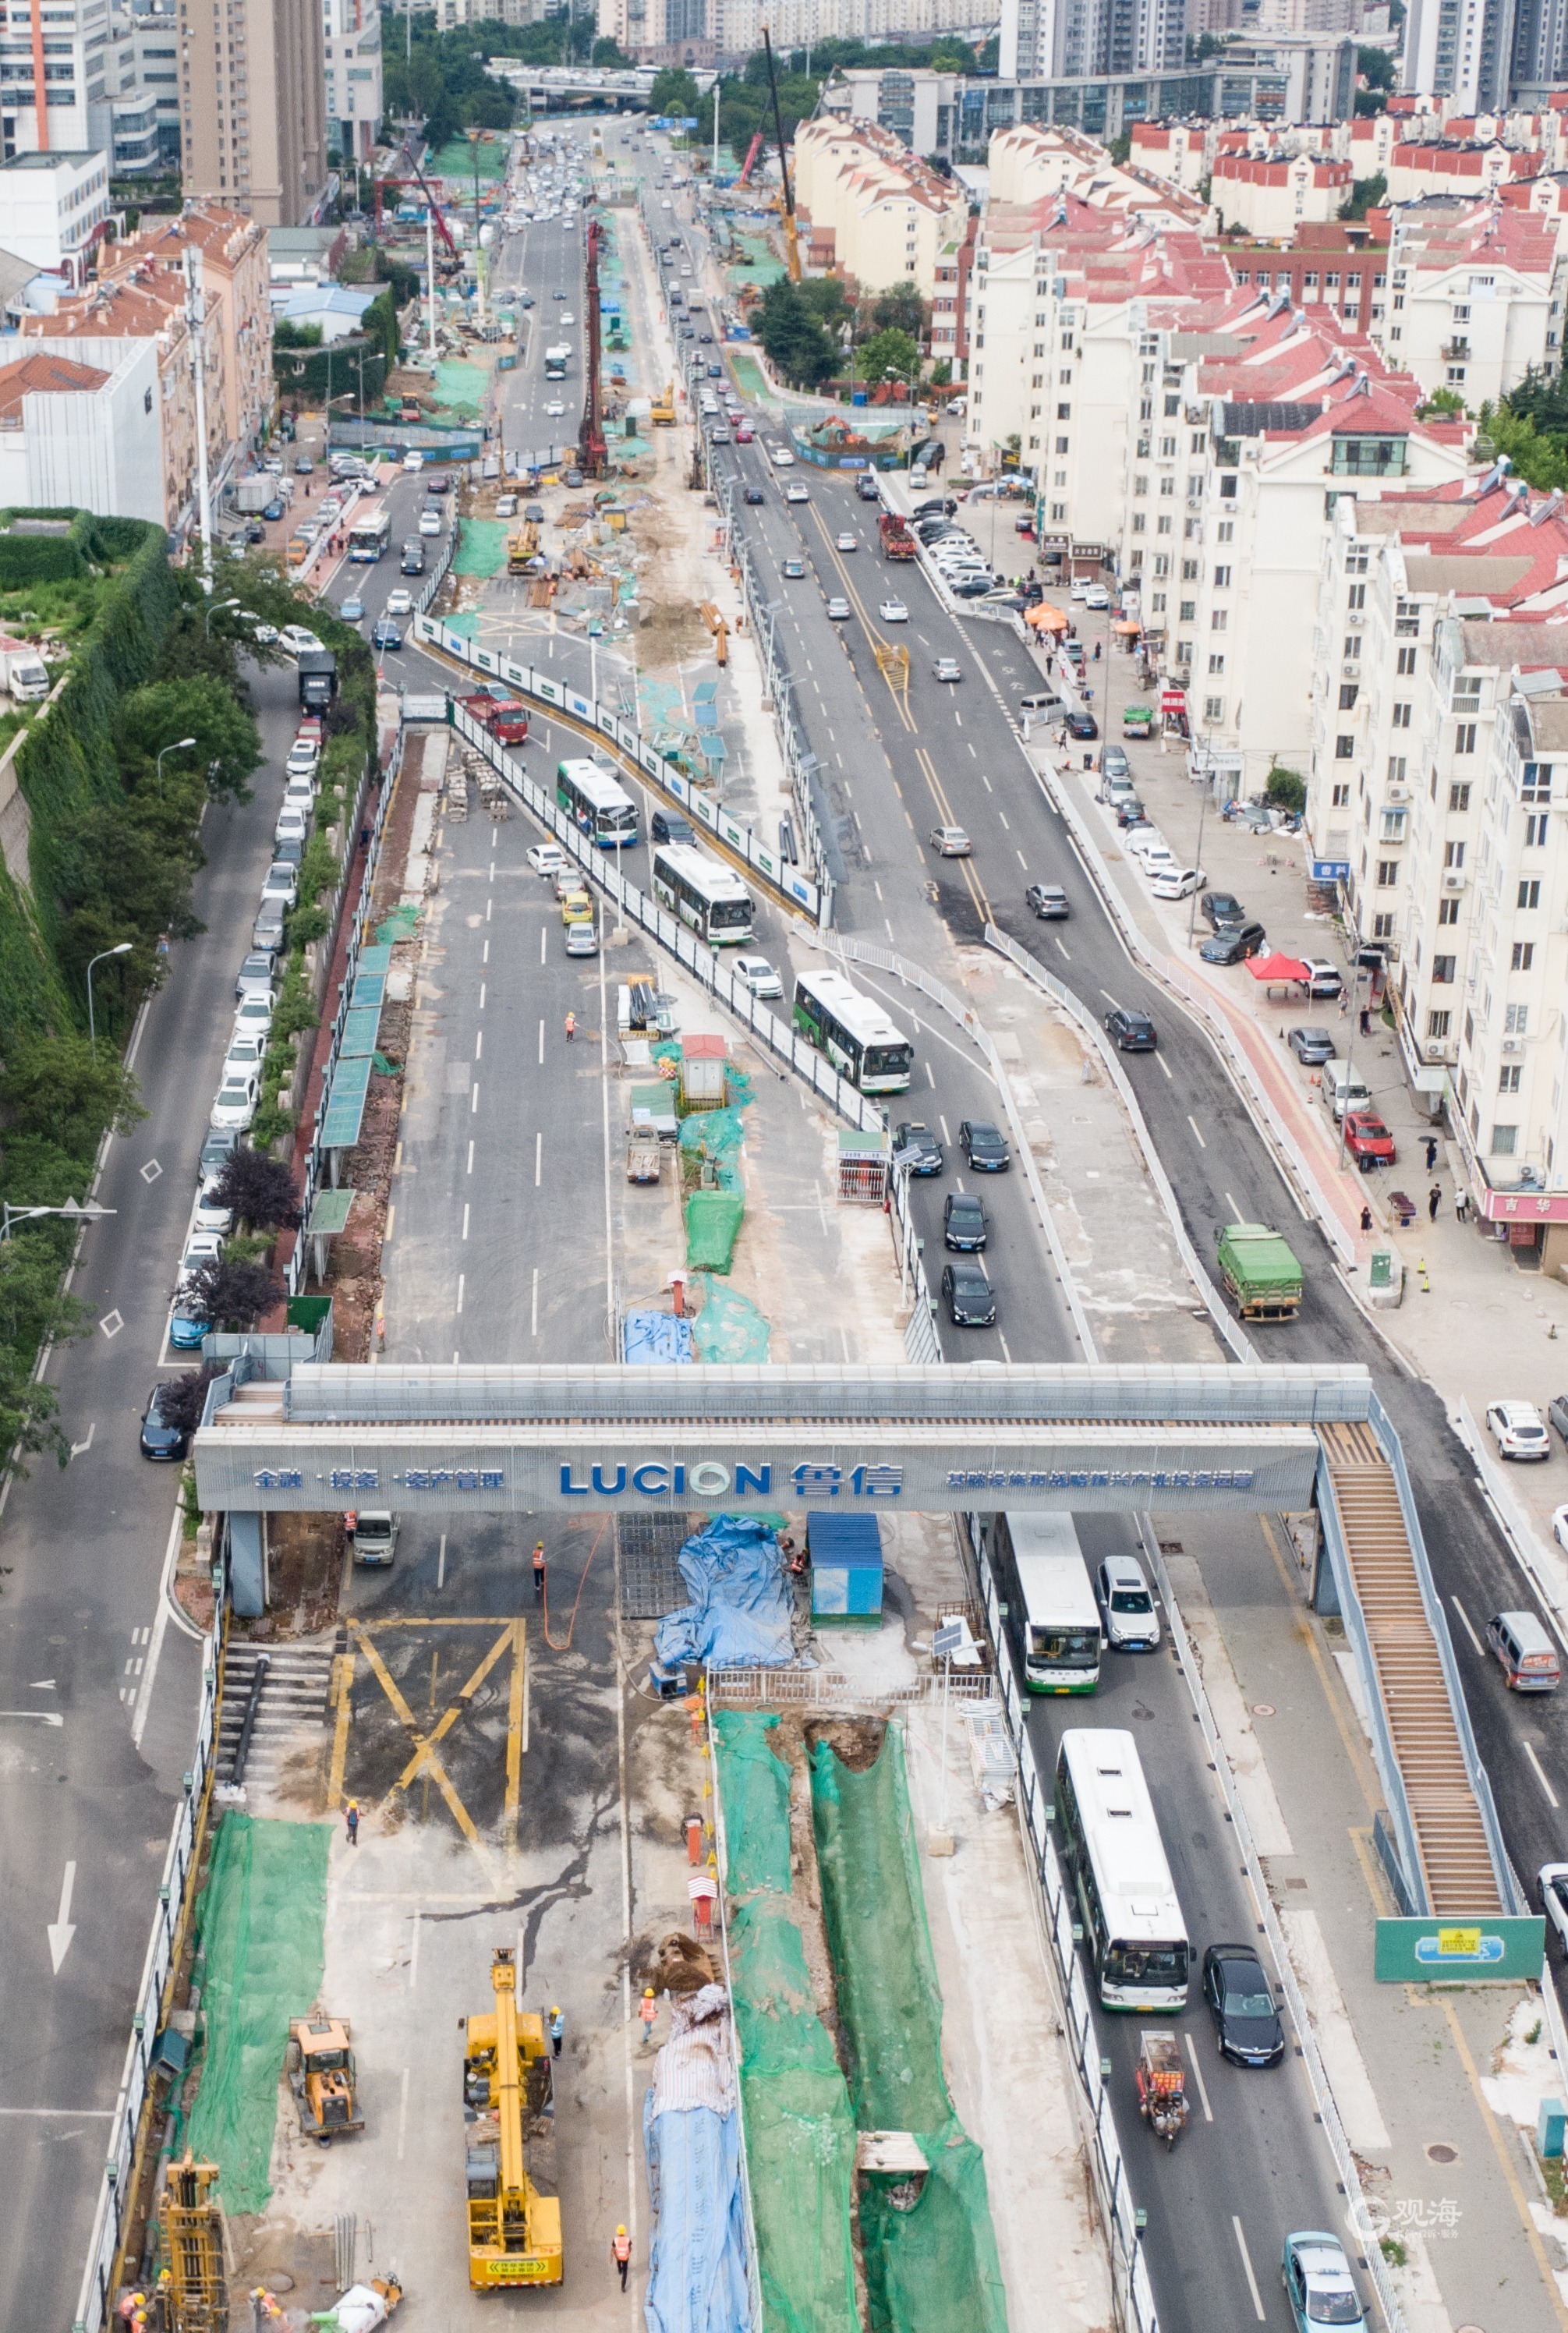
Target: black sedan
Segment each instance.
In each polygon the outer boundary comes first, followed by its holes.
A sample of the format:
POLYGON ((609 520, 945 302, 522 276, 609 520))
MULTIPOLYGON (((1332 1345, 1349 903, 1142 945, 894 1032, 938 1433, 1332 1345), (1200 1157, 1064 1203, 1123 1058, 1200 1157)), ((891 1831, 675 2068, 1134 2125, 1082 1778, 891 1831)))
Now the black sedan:
POLYGON ((1303 1064, 1311 1067, 1321 1066, 1336 1056, 1336 1046, 1331 1032, 1324 1027, 1296 1026, 1289 1032, 1287 1041, 1290 1050, 1303 1064))
POLYGON ((746 487, 744 494, 744 502, 749 505, 762 505, 765 499, 763 490, 755 485, 746 487))
POLYGON ((1203 1990, 1216 2023, 1217 2042, 1221 2054, 1237 2065, 1262 2068, 1280 2062, 1284 2053, 1284 2036, 1273 1990, 1253 1948, 1249 1944, 1219 1943, 1207 1947, 1203 1963, 1203 1990))
POLYGON ((1233 965, 1264 951, 1266 946, 1266 934, 1261 923, 1220 926, 1198 951, 1202 961, 1222 966, 1233 965))
POLYGON ((986 1243, 988 1224, 983 1204, 976 1195, 953 1191, 947 1195, 944 1207, 943 1226, 944 1243, 948 1249, 961 1253, 973 1253, 983 1249, 986 1243))
POLYGON ((140 1423, 139 1447, 143 1457, 160 1462, 181 1462, 187 1455, 190 1435, 184 1426, 167 1423, 163 1416, 163 1404, 174 1389, 168 1382, 161 1381, 154 1386, 140 1423))
POLYGON ((1130 829, 1149 822, 1144 804, 1138 797, 1128 795, 1121 798, 1116 803, 1115 815, 1118 826, 1122 829, 1130 829))
POLYGON ((1036 884, 1027 887, 1025 893, 1025 903, 1037 918, 1044 920, 1068 919, 1071 915, 1071 907, 1064 890, 1057 885, 1036 884))
POLYGON ((390 619, 383 616, 376 622, 371 634, 371 644, 374 648, 383 650, 397 650, 402 648, 403 634, 390 619))
POLYGON ((1067 734, 1075 740, 1091 741, 1098 739, 1100 733, 1099 726, 1093 716, 1085 711, 1076 711, 1069 714, 1065 725, 1067 734))
POLYGON ((1204 892, 1199 902, 1199 912, 1214 930, 1225 925, 1242 924, 1247 919, 1244 905, 1234 895, 1221 889, 1204 892))
POLYGON ((683 814, 658 807, 652 811, 649 823, 651 840, 657 843, 695 843, 697 839, 692 824, 683 814))
POLYGON ((970 1168, 976 1173, 1002 1173, 1010 1166, 1010 1152, 1005 1139, 998 1127, 992 1122, 965 1120, 960 1123, 958 1138, 970 1168))
POLYGON ((1156 1031, 1150 1016, 1140 1012, 1114 1006, 1104 1017, 1104 1025, 1121 1051, 1154 1051, 1157 1043, 1156 1031))
POLYGON ((976 1263, 962 1261, 945 1266, 941 1282, 941 1294, 955 1326, 992 1326, 996 1319, 995 1293, 983 1267, 976 1263))
POLYGON ((945 1158, 941 1144, 928 1128, 921 1122, 901 1122, 895 1130, 893 1152, 895 1163, 903 1166, 911 1176, 935 1177, 944 1171, 945 1158))

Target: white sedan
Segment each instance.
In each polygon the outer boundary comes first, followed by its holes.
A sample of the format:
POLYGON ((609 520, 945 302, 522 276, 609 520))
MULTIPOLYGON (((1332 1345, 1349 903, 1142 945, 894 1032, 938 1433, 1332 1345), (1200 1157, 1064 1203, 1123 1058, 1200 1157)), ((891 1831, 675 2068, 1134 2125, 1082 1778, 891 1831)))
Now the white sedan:
POLYGON ((559 399, 554 399, 548 402, 544 409, 548 418, 562 418, 565 412, 564 403, 559 399))
POLYGON ((259 1074, 255 1065, 237 1066, 231 1071, 226 1071, 210 1112, 210 1124, 215 1129, 242 1131, 249 1127, 255 1115, 259 1099, 259 1074))
POLYGON ((1496 1440, 1499 1456, 1517 1460, 1545 1460, 1551 1457, 1551 1445, 1546 1427, 1534 1404, 1519 1400, 1504 1400, 1489 1406, 1486 1413, 1486 1426, 1496 1440))
POLYGON ((535 873, 541 876, 553 876, 565 865, 565 855, 560 846, 553 842, 542 842, 529 847, 525 852, 525 861, 535 873))
POLYGON ((1568 1505, 1563 1505, 1554 1510, 1552 1521, 1553 1534, 1558 1544, 1568 1554, 1568 1505))
POLYGON ((880 602, 879 612, 881 620, 888 623, 903 623, 909 621, 909 612, 906 605, 901 600, 889 599, 880 602))
POLYGON ((439 510, 427 509, 420 513, 418 532, 422 536, 438 536, 442 531, 443 522, 439 510))
POLYGON ((1157 899, 1177 901, 1186 898, 1204 887, 1207 879, 1204 870, 1192 868, 1173 868, 1162 870, 1154 876, 1150 884, 1151 896, 1157 899))
POLYGON ((575 322, 574 315, 569 311, 563 309, 558 320, 559 323, 563 327, 569 327, 573 326, 575 322))
POLYGON ((1568 1951, 1568 1864, 1555 1862, 1541 1867, 1538 1877, 1543 1909, 1547 1920, 1556 1931, 1564 1949, 1568 1951))
POLYGON ((754 998, 782 998, 784 993, 779 975, 766 958, 757 955, 742 954, 734 958, 734 970, 754 998))
POLYGON ((399 587, 390 592, 386 600, 383 612, 390 617, 407 616, 412 612, 413 601, 411 593, 406 589, 399 587))

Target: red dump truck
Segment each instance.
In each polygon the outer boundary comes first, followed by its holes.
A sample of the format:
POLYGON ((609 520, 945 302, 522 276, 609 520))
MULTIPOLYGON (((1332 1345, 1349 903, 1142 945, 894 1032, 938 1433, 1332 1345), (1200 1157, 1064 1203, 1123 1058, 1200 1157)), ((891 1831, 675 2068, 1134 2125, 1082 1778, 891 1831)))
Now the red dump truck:
POLYGON ((879 533, 883 556, 895 561, 913 561, 917 555, 917 544, 907 522, 901 515, 891 512, 883 512, 879 520, 879 533))

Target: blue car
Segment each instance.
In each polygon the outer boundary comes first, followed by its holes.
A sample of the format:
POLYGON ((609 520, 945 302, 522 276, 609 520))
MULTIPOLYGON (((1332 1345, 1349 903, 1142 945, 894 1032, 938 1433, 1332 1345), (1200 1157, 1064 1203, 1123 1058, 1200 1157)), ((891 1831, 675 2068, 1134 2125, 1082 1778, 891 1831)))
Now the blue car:
POLYGON ((363 619, 366 611, 364 601, 357 592, 341 601, 339 610, 340 618, 346 622, 356 623, 363 619))
POLYGON ((384 617, 376 623, 371 635, 371 645, 378 649, 401 649, 403 636, 395 624, 384 617))
POLYGON ((284 514, 284 505, 282 501, 275 499, 264 506, 261 515, 266 521, 274 523, 281 520, 284 514))
POLYGON ((199 1348, 211 1325, 206 1314, 186 1309, 187 1300, 183 1293, 176 1298, 169 1326, 168 1339, 170 1346, 178 1349, 192 1349, 199 1348))
POLYGON ((1298 2333, 1315 2333, 1324 2326, 1348 2329, 1348 2333, 1365 2333, 1366 2319, 1342 2245, 1332 2233, 1303 2230, 1285 2236, 1282 2263, 1282 2278, 1298 2333))

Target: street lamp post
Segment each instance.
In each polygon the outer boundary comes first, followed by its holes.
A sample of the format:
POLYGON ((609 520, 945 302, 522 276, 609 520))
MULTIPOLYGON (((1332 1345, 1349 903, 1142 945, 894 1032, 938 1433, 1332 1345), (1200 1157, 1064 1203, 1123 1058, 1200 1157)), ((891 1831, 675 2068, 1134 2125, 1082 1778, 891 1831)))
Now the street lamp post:
MULTIPOLYGON (((1195 869, 1201 874, 1202 840, 1207 803, 1212 788, 1212 766, 1208 757, 1203 754, 1200 763, 1204 773, 1204 785, 1200 799, 1200 813, 1195 857, 1195 869)), ((1198 891, 1196 886, 1191 895, 1188 939, 1189 948, 1194 945, 1198 891)), ((1193 741, 1201 754, 1201 737, 1193 741)))
POLYGON ((110 957, 121 955, 131 951, 132 944, 128 941, 101 952, 89 961, 85 974, 90 1022, 90 1045, 94 1060, 96 1050, 95 1025, 91 976, 96 964, 110 957))
POLYGON ((182 740, 174 742, 159 750, 157 755, 156 780, 161 800, 161 772, 163 760, 169 752, 188 750, 196 744, 194 737, 188 737, 182 740))
POLYGON ((212 616, 215 612, 228 612, 239 608, 242 602, 236 598, 231 598, 222 602, 210 602, 207 608, 205 620, 205 637, 210 641, 210 627, 212 616))
POLYGON ((9 1238, 14 1224, 48 1216, 60 1216, 80 1220, 95 1220, 116 1215, 118 1211, 101 1206, 94 1202, 83 1204, 69 1199, 60 1206, 36 1205, 18 1205, 7 1201, 3 1203, 4 1214, 0 1223, 0 1242, 9 1238))

